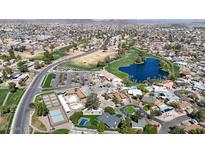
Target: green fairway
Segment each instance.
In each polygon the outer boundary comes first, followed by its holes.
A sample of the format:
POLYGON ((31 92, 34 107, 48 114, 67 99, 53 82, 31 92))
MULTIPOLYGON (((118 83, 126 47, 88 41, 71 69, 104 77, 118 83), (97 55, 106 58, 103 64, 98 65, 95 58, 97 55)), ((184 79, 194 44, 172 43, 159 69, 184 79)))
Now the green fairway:
POLYGON ((8 98, 4 106, 10 109, 11 110, 3 115, 6 116, 7 116, 7 121, 5 125, 6 125, 6 127, 3 131, 2 129, 2 133, 7 134, 10 132, 10 129, 12 122, 15 111, 16 108, 24 92, 24 89, 17 89, 16 92, 12 93, 10 93, 8 98))
POLYGON ((68 53, 65 53, 74 46, 69 45, 71 46, 67 46, 53 52, 52 53, 54 60, 59 59, 59 58, 64 56, 68 53))
POLYGON ((19 101, 20 101, 21 98, 24 92, 24 90, 22 89, 17 89, 17 91, 13 93, 10 93, 10 94, 7 101, 6 101, 5 105, 13 105, 17 106, 19 101))
POLYGON ((0 89, 0 107, 3 103, 5 98, 6 98, 8 91, 7 89, 0 89))
POLYGON ((48 74, 48 75, 44 77, 44 79, 42 83, 42 88, 51 88, 51 82, 53 78, 54 74, 52 73, 48 74))
MULTIPOLYGON (((136 62, 136 57, 139 56, 140 50, 135 48, 131 48, 131 50, 130 48, 127 55, 120 56, 122 57, 110 63, 105 67, 107 71, 117 76, 122 79, 125 84, 129 84, 130 82, 130 81, 127 74, 120 71, 118 67, 127 66, 136 62)), ((171 79, 175 79, 179 74, 179 67, 175 64, 174 64, 167 60, 163 58, 153 55, 152 55, 145 53, 145 57, 148 58, 155 58, 159 60, 166 65, 160 68, 163 70, 169 72, 169 76, 171 79)))
POLYGON ((134 107, 130 106, 129 106, 125 108, 125 112, 128 114, 132 114, 137 111, 136 110, 134 107))
POLYGON ((102 69, 102 67, 98 67, 95 65, 91 65, 87 66, 85 65, 75 64, 71 62, 67 62, 61 65, 63 66, 71 68, 74 68, 80 70, 95 71, 100 71, 98 70, 102 69))
POLYGON ((139 52, 139 51, 140 50, 136 49, 133 48, 129 50, 127 55, 123 55, 122 57, 115 61, 114 61, 107 65, 106 70, 111 73, 119 77, 119 78, 123 79, 124 82, 128 82, 129 81, 128 76, 127 74, 120 71, 119 70, 118 68, 123 66, 127 66, 131 64, 135 63, 136 57, 138 56, 139 52))
MULTIPOLYGON (((52 52, 52 55, 54 59, 55 60, 59 59, 59 58, 64 56, 68 53, 65 53, 71 48, 73 47, 71 46, 68 46, 64 47, 60 49, 56 50, 52 52)), ((39 55, 33 58, 35 60, 43 60, 44 56, 42 53, 41 55, 39 55)))

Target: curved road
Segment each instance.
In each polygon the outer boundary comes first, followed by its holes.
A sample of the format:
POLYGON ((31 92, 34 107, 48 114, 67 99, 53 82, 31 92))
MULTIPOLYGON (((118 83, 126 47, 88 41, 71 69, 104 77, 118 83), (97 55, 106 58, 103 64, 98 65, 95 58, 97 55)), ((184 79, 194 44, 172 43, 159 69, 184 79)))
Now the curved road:
POLYGON ((48 70, 65 62, 88 54, 95 52, 96 51, 91 51, 93 52, 85 53, 68 58, 62 60, 55 63, 49 65, 36 75, 35 77, 29 86, 26 90, 20 101, 15 113, 12 123, 10 134, 22 134, 26 133, 28 129, 29 113, 29 104, 33 102, 34 97, 37 93, 41 91, 40 86, 41 83, 44 76, 47 74, 48 70))

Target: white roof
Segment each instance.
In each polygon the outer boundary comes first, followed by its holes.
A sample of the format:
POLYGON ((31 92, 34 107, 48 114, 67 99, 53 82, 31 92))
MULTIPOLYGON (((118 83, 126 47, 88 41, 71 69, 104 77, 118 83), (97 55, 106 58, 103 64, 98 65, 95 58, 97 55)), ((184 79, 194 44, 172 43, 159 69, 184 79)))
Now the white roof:
POLYGON ((201 90, 205 90, 205 85, 203 85, 203 83, 198 82, 194 82, 194 88, 201 89, 201 90))
POLYGON ((183 65, 187 65, 187 63, 185 62, 175 62, 176 64, 183 65))
POLYGON ((169 106, 165 105, 167 104, 163 104, 159 107, 161 112, 162 111, 163 111, 167 109, 173 109, 173 107, 169 106))
POLYGON ((154 87, 154 91, 166 91, 168 90, 164 87, 160 86, 155 86, 154 84, 153 89, 154 87))
POLYGON ((58 97, 60 101, 60 102, 63 107, 65 111, 66 112, 70 112, 70 109, 67 103, 69 102, 63 97, 65 96, 61 95, 58 95, 58 97))
POLYGON ((82 108, 84 106, 80 103, 74 103, 70 105, 71 108, 75 110, 82 108))
POLYGON ((134 96, 138 95, 142 95, 142 91, 136 88, 133 88, 128 90, 128 94, 130 94, 134 96))
POLYGON ((78 98, 77 95, 69 95, 71 96, 67 97, 67 100, 69 104, 75 103, 78 102, 78 98))

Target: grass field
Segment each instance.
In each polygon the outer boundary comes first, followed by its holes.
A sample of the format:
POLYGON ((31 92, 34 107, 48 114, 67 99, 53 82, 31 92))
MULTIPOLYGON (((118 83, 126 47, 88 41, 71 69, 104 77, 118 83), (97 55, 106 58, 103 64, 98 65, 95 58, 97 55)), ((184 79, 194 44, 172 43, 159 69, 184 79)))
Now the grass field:
MULTIPOLYGON (((56 60, 66 55, 67 55, 67 51, 73 47, 73 45, 68 45, 70 46, 66 46, 52 52, 51 52, 53 56, 54 60, 56 60)), ((41 54, 38 55, 33 58, 35 60, 43 60, 44 56, 42 52, 41 54)))
POLYGON ((42 88, 51 88, 51 82, 53 78, 54 74, 52 73, 48 74, 48 75, 44 77, 44 79, 42 83, 42 88))
POLYGON ((7 89, 0 89, 0 106, 3 104, 4 100, 7 95, 8 91, 7 89))
POLYGON ((127 74, 120 71, 119 70, 118 68, 122 66, 127 66, 133 63, 135 63, 136 58, 138 55, 139 51, 140 50, 136 49, 133 48, 129 50, 127 55, 123 55, 122 57, 115 61, 114 61, 107 65, 106 70, 111 73, 117 76, 122 79, 123 79, 124 82, 128 82, 129 81, 128 76, 127 74))
POLYGON ((52 54, 54 58, 54 60, 59 59, 59 58, 64 56, 68 54, 66 52, 74 46, 67 46, 65 47, 64 47, 60 49, 53 52, 52 53, 52 54))
POLYGON ((100 71, 98 70, 102 69, 102 67, 98 67, 95 65, 90 65, 88 66, 79 64, 75 64, 71 62, 67 62, 62 65, 70 68, 74 68, 80 70, 95 71, 100 71))
MULTIPOLYGON (((140 50, 135 48, 130 48, 127 55, 120 56, 122 57, 110 63, 105 67, 107 71, 117 76, 122 79, 123 79, 124 83, 128 83, 129 85, 130 81, 129 78, 127 74, 120 71, 119 72, 119 67, 126 66, 130 65, 131 64, 135 63, 136 59, 136 58, 139 54, 140 50)), ((179 72, 179 68, 176 65, 165 59, 154 55, 145 54, 145 57, 148 58, 155 58, 161 61, 162 61, 167 64, 166 67, 167 68, 160 68, 163 70, 169 72, 169 76, 170 78, 174 78, 178 76, 179 72)))
POLYGON ((134 107, 130 106, 129 106, 125 108, 125 112, 128 114, 132 114, 137 111, 136 110, 134 107))
MULTIPOLYGON (((12 93, 10 93, 8 98, 4 106, 11 107, 13 108, 14 106, 14 110, 16 108, 24 92, 24 89, 18 89, 16 92, 12 93)), ((8 134, 10 131, 10 129, 12 122, 13 117, 15 112, 11 112, 10 110, 10 112, 3 115, 3 117, 6 117, 6 122, 4 124, 4 131, 3 129, 1 133, 8 134)))
POLYGON ((6 101, 5 105, 16 105, 17 106, 19 101, 20 101, 21 98, 24 92, 24 90, 22 89, 17 89, 17 91, 13 93, 10 93, 10 94, 7 101, 6 101))

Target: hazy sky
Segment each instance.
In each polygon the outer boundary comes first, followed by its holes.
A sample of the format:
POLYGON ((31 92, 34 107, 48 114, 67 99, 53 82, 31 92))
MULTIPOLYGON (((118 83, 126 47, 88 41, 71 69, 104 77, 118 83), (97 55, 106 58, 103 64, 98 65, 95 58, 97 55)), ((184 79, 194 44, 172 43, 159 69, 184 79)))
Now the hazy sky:
POLYGON ((9 18, 43 18, 81 18, 104 19, 151 19, 155 18, 160 19, 168 19, 172 18, 177 19, 205 19, 205 0, 0 0, 0 18, 8 19, 9 18))

